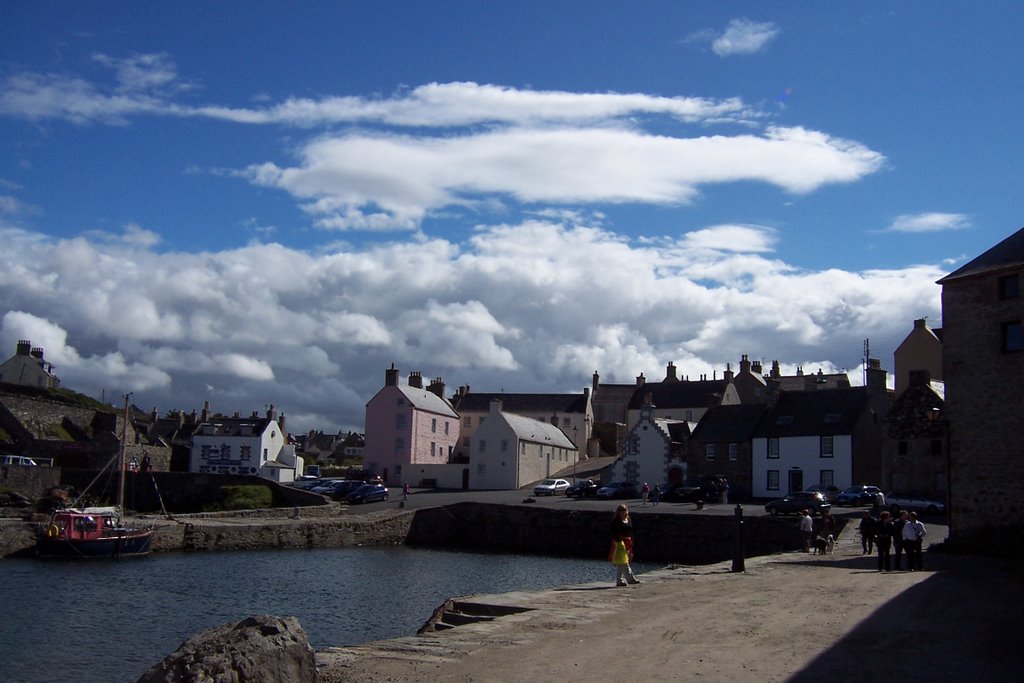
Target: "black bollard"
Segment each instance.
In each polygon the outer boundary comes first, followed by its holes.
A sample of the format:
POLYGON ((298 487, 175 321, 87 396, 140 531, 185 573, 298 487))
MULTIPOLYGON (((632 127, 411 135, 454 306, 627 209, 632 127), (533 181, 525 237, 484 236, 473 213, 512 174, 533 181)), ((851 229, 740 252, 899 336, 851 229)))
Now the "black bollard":
POLYGON ((741 505, 737 504, 735 508, 734 538, 735 537, 734 549, 731 572, 741 572, 745 571, 744 560, 743 527, 743 511, 741 505))

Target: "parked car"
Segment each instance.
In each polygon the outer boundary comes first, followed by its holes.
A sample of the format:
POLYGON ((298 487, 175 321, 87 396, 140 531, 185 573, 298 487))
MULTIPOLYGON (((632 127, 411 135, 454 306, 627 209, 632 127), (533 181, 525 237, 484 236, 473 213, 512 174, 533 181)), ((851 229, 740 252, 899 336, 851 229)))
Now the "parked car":
POLYGON ((791 493, 784 497, 771 501, 764 506, 765 511, 772 515, 801 512, 805 508, 813 514, 830 509, 831 505, 821 492, 800 491, 791 493))
POLYGON ((369 482, 362 480, 341 480, 333 483, 325 494, 337 500, 345 500, 348 494, 369 482))
POLYGON ((389 497, 389 492, 386 486, 379 484, 364 484, 351 492, 346 497, 347 502, 356 504, 359 503, 368 503, 378 501, 387 501, 389 497))
POLYGON ((569 497, 591 497, 595 496, 600 486, 598 482, 590 479, 583 479, 572 484, 565 490, 565 495, 569 497))
POLYGON ((335 485, 338 482, 343 481, 340 479, 333 478, 329 479, 322 479, 320 483, 308 489, 312 492, 326 495, 329 494, 331 487, 335 485))
POLYGON ((16 455, 3 455, 0 464, 5 465, 36 466, 38 465, 32 458, 16 455))
POLYGON ((618 481, 620 482, 612 482, 598 489, 595 495, 599 498, 635 498, 639 496, 638 488, 634 483, 618 481))
POLYGON ((570 483, 564 479, 547 479, 534 487, 533 492, 536 496, 562 494, 570 487, 570 483))
POLYGON ((851 506, 870 505, 874 503, 876 494, 881 491, 879 487, 868 485, 855 485, 845 489, 835 497, 835 503, 840 506, 851 506))
POLYGON ((662 488, 661 500, 671 502, 696 502, 705 500, 705 495, 703 490, 700 486, 671 485, 667 485, 662 488))
POLYGON ((886 502, 894 515, 903 510, 933 514, 945 512, 945 503, 935 497, 927 496, 921 492, 908 490, 897 490, 886 495, 886 502))
POLYGON ((813 492, 819 492, 823 494, 828 498, 830 502, 835 500, 838 495, 842 492, 838 487, 834 486, 813 485, 806 488, 805 490, 813 492))

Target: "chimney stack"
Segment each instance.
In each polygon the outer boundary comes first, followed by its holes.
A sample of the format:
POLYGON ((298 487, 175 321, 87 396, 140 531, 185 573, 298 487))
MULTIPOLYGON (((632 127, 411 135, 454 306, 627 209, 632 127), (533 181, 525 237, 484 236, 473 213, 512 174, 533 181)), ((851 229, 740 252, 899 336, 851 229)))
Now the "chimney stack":
POLYGON ((756 360, 751 362, 751 372, 758 375, 762 375, 762 364, 760 360, 756 360))
POLYGON ((386 370, 385 377, 385 386, 397 386, 398 382, 399 371, 395 367, 393 362, 390 368, 386 370))
POLYGON ((19 340, 16 347, 16 355, 23 356, 29 356, 31 348, 31 342, 28 340, 19 340))
POLYGON ((422 375, 420 371, 412 371, 409 375, 408 381, 408 385, 413 388, 422 389, 423 387, 422 375))
POLYGON ((441 377, 432 378, 430 385, 428 386, 427 390, 436 395, 441 399, 445 399, 445 385, 443 382, 441 377))
POLYGON ((666 371, 666 375, 665 382, 674 382, 678 380, 675 364, 671 361, 667 365, 666 371))

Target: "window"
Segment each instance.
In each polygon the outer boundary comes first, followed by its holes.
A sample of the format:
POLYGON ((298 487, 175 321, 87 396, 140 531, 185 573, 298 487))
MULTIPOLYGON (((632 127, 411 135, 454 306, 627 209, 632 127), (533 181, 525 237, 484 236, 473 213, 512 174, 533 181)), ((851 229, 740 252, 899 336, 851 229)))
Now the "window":
POLYGON ((705 449, 706 459, 709 461, 713 461, 715 458, 715 444, 706 444, 705 449))
POLYGON ((771 459, 776 459, 780 457, 779 442, 779 438, 768 438, 768 450, 767 457, 771 459))
POLYGON ((998 278, 999 294, 999 299, 1002 300, 1020 298, 1020 278, 1018 274, 1011 274, 998 278))
POLYGON ((437 432, 437 420, 436 418, 432 418, 431 425, 431 430, 432 434, 437 432))
POLYGON ((486 440, 482 439, 479 442, 478 448, 478 452, 482 453, 487 451, 486 450, 486 440))
POLYGON ((563 427, 567 427, 566 428, 570 426, 570 418, 566 417, 564 418, 563 419, 563 427))
POLYGON ((820 485, 826 488, 830 487, 834 485, 834 474, 833 470, 821 470, 820 475, 820 485))
POLYGON ((404 452, 404 439, 400 438, 395 438, 395 455, 402 455, 404 452))
POLYGON ((396 428, 400 429, 404 428, 405 424, 405 413, 401 413, 396 415, 395 424, 396 428))
POLYGON ((833 436, 822 436, 820 440, 820 457, 825 458, 829 458, 833 457, 833 436))
POLYGON ((464 418, 464 425, 466 428, 470 428, 472 419, 469 415, 464 418))
POLYGON ((778 470, 767 470, 767 490, 774 491, 779 490, 779 486, 780 478, 778 470))
POLYGON ((1020 320, 1008 322, 1002 324, 1002 352, 1019 352, 1024 350, 1024 328, 1020 320))
POLYGON ((436 442, 431 442, 430 452, 430 456, 432 459, 436 457, 436 442))
POLYGON ((444 424, 444 434, 449 436, 449 432, 450 422, 446 420, 444 424))
POLYGON ((728 455, 729 461, 734 462, 738 460, 738 443, 730 443, 728 446, 728 455))
POLYGON ((398 406, 404 406, 405 404, 404 398, 400 397, 399 397, 396 402, 398 406))
POLYGON ((240 455, 241 459, 246 460, 251 459, 251 455, 252 447, 249 445, 244 445, 240 447, 240 455))

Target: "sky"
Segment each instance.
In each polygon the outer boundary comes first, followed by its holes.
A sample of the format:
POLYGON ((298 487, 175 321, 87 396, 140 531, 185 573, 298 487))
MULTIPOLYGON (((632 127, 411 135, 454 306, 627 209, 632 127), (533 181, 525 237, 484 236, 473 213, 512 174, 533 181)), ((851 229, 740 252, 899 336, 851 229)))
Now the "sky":
POLYGON ((891 372, 893 352, 919 317, 941 327, 940 278, 1019 229, 1024 139, 1019 129, 1024 77, 1024 10, 1018 2, 615 2, 611 1, 421 2, 15 2, 0 2, 0 355, 12 356, 19 338, 41 347, 64 386, 118 405, 125 393, 143 410, 263 411, 273 403, 294 432, 362 430, 366 402, 382 387, 387 367, 483 392, 580 392, 597 372, 609 384, 662 379, 669 361, 691 380, 737 369, 741 355, 793 372, 847 372, 860 385, 865 347, 891 372))

